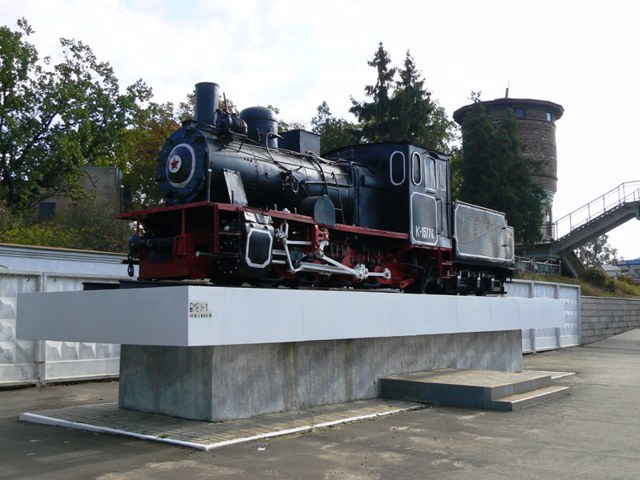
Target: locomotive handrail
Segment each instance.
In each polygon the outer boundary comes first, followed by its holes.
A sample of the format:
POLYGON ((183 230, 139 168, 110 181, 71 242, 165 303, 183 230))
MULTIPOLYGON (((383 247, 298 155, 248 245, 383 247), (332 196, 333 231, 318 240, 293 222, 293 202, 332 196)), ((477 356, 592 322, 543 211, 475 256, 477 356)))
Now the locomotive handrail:
POLYGON ((640 180, 634 181, 626 182, 598 197, 568 214, 562 217, 552 224, 553 239, 557 240, 566 236, 572 232, 583 227, 592 221, 612 211, 634 202, 640 202, 640 180))

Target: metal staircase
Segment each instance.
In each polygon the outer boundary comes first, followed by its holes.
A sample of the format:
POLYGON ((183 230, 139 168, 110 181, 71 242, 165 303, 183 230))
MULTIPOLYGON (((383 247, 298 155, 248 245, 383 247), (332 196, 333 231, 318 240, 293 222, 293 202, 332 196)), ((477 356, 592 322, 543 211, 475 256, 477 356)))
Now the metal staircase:
POLYGON ((574 276, 578 275, 582 267, 579 261, 572 251, 633 218, 640 219, 640 181, 624 182, 617 187, 602 195, 558 220, 552 225, 554 241, 549 245, 549 253, 561 257, 564 264, 574 276))

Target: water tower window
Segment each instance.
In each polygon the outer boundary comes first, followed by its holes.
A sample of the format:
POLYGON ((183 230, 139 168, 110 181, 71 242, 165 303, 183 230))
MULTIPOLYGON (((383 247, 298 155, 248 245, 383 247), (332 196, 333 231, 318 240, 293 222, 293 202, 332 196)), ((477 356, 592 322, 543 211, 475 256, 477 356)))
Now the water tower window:
POLYGON ((514 112, 515 118, 520 119, 524 119, 525 117, 525 109, 523 108, 515 108, 514 112))
POLYGON ((547 121, 552 122, 554 120, 552 112, 546 112, 546 119, 547 121))

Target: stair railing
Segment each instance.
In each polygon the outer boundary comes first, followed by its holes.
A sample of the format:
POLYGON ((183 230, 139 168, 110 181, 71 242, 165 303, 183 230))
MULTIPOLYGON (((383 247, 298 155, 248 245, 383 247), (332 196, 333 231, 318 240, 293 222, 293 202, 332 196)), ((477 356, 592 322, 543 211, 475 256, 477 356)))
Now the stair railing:
POLYGON ((640 180, 623 183, 572 212, 562 217, 552 224, 553 239, 557 240, 580 228, 595 219, 609 212, 632 202, 636 202, 640 201, 640 180))

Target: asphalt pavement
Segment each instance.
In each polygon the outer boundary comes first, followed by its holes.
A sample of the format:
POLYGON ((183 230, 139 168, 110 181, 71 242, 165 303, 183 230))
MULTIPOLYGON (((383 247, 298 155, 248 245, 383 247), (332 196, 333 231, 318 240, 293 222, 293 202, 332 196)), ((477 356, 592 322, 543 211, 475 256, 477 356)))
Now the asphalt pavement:
POLYGON ((0 479, 176 479, 185 480, 210 478, 237 479, 465 479, 640 479, 640 330, 634 330, 585 347, 576 347, 524 356, 525 369, 576 373, 556 381, 570 387, 571 395, 515 412, 503 412, 441 407, 431 407, 328 428, 315 429, 307 433, 248 442, 207 452, 120 436, 23 422, 18 417, 23 412, 117 401, 118 383, 113 381, 0 390, 0 479))

